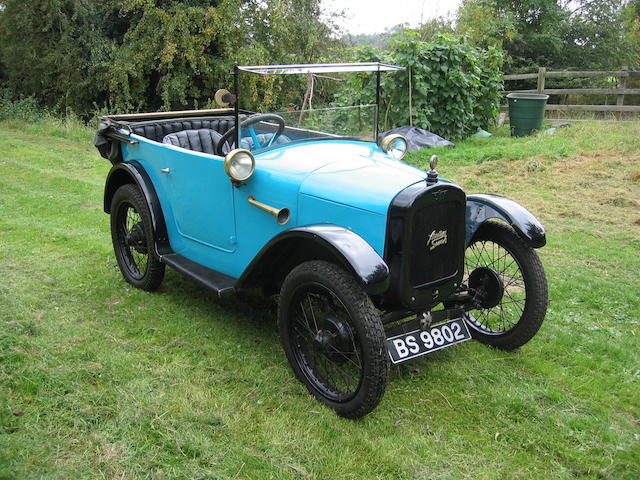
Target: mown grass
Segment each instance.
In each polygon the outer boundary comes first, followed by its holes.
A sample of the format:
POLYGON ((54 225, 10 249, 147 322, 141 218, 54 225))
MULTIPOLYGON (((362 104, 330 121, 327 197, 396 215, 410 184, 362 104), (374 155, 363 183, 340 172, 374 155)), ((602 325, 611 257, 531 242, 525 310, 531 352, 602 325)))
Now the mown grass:
MULTIPOLYGON (((252 295, 221 301, 170 270, 159 293, 146 293, 126 285, 114 264, 106 215, 101 210, 102 185, 109 165, 91 145, 92 130, 68 123, 4 121, 0 123, 0 464, 0 478, 299 478, 402 479, 587 478, 636 479, 640 477, 640 356, 638 352, 640 300, 640 126, 583 124, 559 130, 553 135, 511 140, 502 129, 493 139, 463 141, 454 149, 438 149, 440 172, 474 192, 486 191, 510 196, 535 211, 548 229, 548 246, 539 251, 548 273, 551 302, 547 319, 537 337, 518 352, 505 353, 470 342, 393 369, 388 391, 378 409, 360 421, 344 421, 317 404, 293 377, 277 339, 274 302, 252 295)), ((409 160, 424 167, 432 151, 412 155, 409 160)))

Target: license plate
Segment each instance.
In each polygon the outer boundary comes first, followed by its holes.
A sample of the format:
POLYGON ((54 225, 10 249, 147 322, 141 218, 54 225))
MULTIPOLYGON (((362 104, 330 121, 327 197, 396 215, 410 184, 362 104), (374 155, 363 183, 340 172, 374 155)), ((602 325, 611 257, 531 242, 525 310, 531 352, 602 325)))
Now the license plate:
POLYGON ((387 339, 387 346, 392 363, 397 364, 450 346, 471 339, 469 331, 463 319, 455 319, 443 323, 426 330, 417 330, 407 333, 395 336, 387 339))

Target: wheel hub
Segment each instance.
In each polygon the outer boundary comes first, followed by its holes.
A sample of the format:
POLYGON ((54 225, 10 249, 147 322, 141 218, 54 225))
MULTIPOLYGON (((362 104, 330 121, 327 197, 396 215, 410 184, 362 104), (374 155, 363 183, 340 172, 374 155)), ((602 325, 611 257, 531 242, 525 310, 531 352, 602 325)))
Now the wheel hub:
POLYGON ((145 239, 144 230, 141 223, 137 223, 126 236, 125 240, 127 245, 135 249, 138 253, 145 254, 147 253, 147 249, 145 245, 145 239))
POLYGON ((469 288, 476 292, 476 299, 478 299, 481 307, 486 309, 494 307, 499 304, 504 294, 504 284, 498 273, 494 270, 487 267, 478 267, 471 272, 468 280, 469 288))
POLYGON ((321 348, 324 355, 331 360, 338 363, 342 363, 348 361, 348 356, 353 353, 353 342, 349 330, 341 320, 328 316, 320 322, 319 329, 314 338, 314 340, 321 348))

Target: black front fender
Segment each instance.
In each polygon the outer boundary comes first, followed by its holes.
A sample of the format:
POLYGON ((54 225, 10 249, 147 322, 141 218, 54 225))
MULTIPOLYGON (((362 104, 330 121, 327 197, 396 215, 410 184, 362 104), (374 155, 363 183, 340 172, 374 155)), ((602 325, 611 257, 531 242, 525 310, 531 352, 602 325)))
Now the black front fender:
POLYGON ((530 247, 537 248, 543 247, 546 243, 546 235, 544 227, 528 210, 516 202, 505 197, 487 194, 474 194, 467 196, 466 211, 466 242, 468 246, 474 234, 483 223, 491 219, 500 219, 506 221, 530 247))
POLYGON ((336 262, 355 276, 367 293, 372 294, 382 293, 388 288, 389 278, 389 270, 385 262, 375 250, 361 237, 350 230, 334 225, 313 225, 311 226, 294 228, 281 233, 264 246, 239 279, 237 287, 241 288, 253 284, 259 284, 276 272, 282 263, 289 262, 289 267, 293 258, 297 262, 320 258, 336 262))

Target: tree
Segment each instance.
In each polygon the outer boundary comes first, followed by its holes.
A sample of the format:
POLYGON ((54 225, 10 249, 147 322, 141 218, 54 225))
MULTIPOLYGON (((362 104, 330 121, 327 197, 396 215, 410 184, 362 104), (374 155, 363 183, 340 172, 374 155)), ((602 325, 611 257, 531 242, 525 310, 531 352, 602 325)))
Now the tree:
MULTIPOLYGON (((0 81, 17 96, 33 96, 54 110, 71 110, 87 116, 97 109, 124 111, 188 108, 209 105, 217 88, 231 86, 231 72, 234 63, 266 63, 309 62, 324 55, 335 42, 331 38, 332 26, 321 20, 319 0, 31 0, 2 0, 0 14, 0 81)), ((280 81, 271 97, 262 97, 258 85, 273 79, 255 78, 248 80, 249 106, 257 108, 275 103, 278 95, 287 96, 289 80, 280 81)))
POLYGON ((442 17, 435 17, 437 18, 430 19, 424 22, 414 29, 406 29, 407 33, 411 31, 416 33, 415 39, 427 42, 431 41, 439 35, 444 33, 449 34, 453 34, 454 32, 453 24, 452 20, 442 17))
POLYGON ((491 46, 503 48, 505 41, 510 41, 517 34, 514 14, 511 12, 499 10, 495 2, 483 0, 465 0, 460 6, 457 12, 456 29, 456 33, 464 35, 470 44, 483 48, 491 46))
POLYGON ((388 49, 392 41, 396 38, 406 37, 408 35, 421 41, 430 41, 437 35, 443 33, 454 33, 453 21, 442 16, 427 20, 417 27, 409 27, 407 23, 399 24, 387 29, 383 33, 361 34, 354 35, 348 34, 342 38, 346 43, 354 47, 366 45, 380 49, 388 49))
POLYGON ((227 5, 215 7, 209 2, 187 2, 128 0, 121 11, 131 20, 120 45, 113 52, 112 63, 107 69, 108 97, 113 108, 120 110, 152 110, 188 107, 203 103, 210 99, 218 84, 231 72, 230 60, 224 58, 227 51, 240 46, 239 26, 231 20, 227 5))
POLYGON ((472 42, 484 46, 491 44, 502 47, 509 55, 509 60, 513 68, 518 69, 540 65, 551 66, 557 64, 562 55, 562 49, 565 44, 566 31, 568 27, 569 12, 562 7, 557 0, 468 0, 463 2, 458 13, 458 32, 469 36, 472 42))
POLYGON ((539 66, 558 68, 571 67, 589 69, 619 68, 637 61, 638 50, 633 48, 629 36, 630 23, 624 20, 628 5, 635 4, 636 0, 548 0, 464 0, 457 13, 457 32, 466 36, 472 44, 481 46, 494 45, 504 48, 508 55, 508 61, 512 70, 530 70, 539 66))
POLYGON ((50 105, 59 107, 61 110, 76 109, 90 101, 92 87, 90 85, 94 73, 91 67, 92 52, 99 46, 100 40, 94 20, 98 14, 93 5, 82 0, 35 0, 31 2, 25 2, 18 0, 6 0, 0 19, 0 61, 2 65, 5 85, 18 94, 36 96, 50 105))
POLYGON ((571 13, 570 26, 567 33, 565 55, 567 59, 572 59, 575 66, 586 69, 614 69, 633 64, 637 64, 638 54, 637 43, 634 48, 632 36, 628 30, 630 26, 624 20, 626 0, 599 0, 595 1, 581 0, 571 13))

